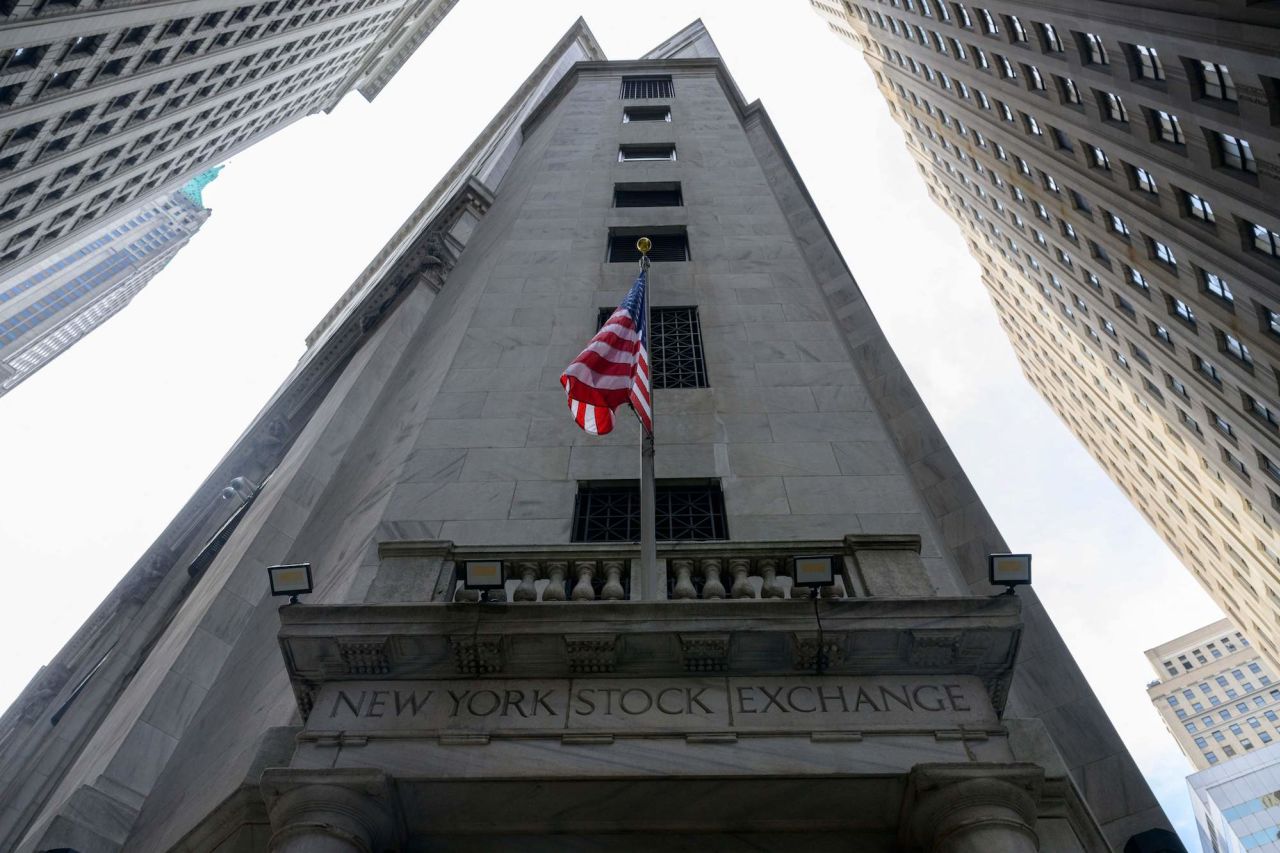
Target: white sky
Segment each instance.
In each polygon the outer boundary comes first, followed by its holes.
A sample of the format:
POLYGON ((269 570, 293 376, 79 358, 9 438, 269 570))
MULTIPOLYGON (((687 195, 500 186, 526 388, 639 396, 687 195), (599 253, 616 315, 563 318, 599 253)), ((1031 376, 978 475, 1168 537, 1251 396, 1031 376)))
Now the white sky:
POLYGON ((767 15, 736 0, 649 0, 641 6, 598 0, 463 0, 372 105, 352 94, 330 115, 309 117, 233 159, 205 196, 215 214, 195 239, 126 310, 0 401, 0 447, 5 448, 6 487, 0 494, 0 565, 7 593, 0 605, 0 708, 9 704, 158 535, 282 380, 303 351, 303 338, 578 15, 583 15, 611 59, 635 58, 701 14, 746 97, 762 99, 880 322, 1011 547, 1035 553, 1035 588, 1189 848, 1197 846, 1184 780, 1191 768, 1147 701, 1144 684, 1153 677, 1142 651, 1220 617, 1220 612, 1022 376, 955 224, 932 203, 861 55, 835 38, 804 1, 775 2, 767 15))

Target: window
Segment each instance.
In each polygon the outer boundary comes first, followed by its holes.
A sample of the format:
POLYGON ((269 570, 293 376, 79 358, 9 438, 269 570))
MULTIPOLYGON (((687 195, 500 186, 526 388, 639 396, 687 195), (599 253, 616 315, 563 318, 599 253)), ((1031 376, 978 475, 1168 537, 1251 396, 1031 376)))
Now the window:
POLYGON ((1057 78, 1062 98, 1065 103, 1078 105, 1082 103, 1082 99, 1078 88, 1074 81, 1070 78, 1062 77, 1057 78))
POLYGON ((1155 49, 1141 45, 1133 45, 1136 74, 1138 78, 1155 81, 1163 81, 1165 77, 1164 68, 1155 49))
POLYGON ((647 234, 653 243, 648 256, 652 262, 681 262, 689 260, 689 250, 687 234, 683 231, 664 233, 653 233, 652 229, 639 232, 629 228, 625 233, 609 233, 608 263, 638 262, 641 256, 635 245, 638 236, 642 233, 647 234))
POLYGON ((1251 223, 1252 239, 1253 247, 1259 251, 1274 257, 1280 257, 1280 234, 1261 225, 1251 223))
POLYGON ((1109 59, 1104 45, 1100 37, 1091 33, 1081 33, 1084 58, 1088 64, 1101 65, 1109 65, 1109 59))
POLYGON ((1152 110, 1152 117, 1155 124, 1155 131, 1158 139, 1172 144, 1185 145, 1185 138, 1179 121, 1177 117, 1162 110, 1152 110))
POLYGON ((1121 98, 1116 94, 1109 92, 1103 92, 1103 104, 1104 112, 1107 118, 1114 121, 1125 123, 1129 122, 1129 116, 1121 98))
POLYGON ((1220 349, 1246 367, 1252 368, 1254 360, 1248 346, 1228 332, 1219 331, 1219 341, 1220 349))
POLYGON ((1007 79, 1017 79, 1018 73, 1006 56, 998 54, 996 56, 998 63, 1001 77, 1007 79))
POLYGON ((654 76, 652 77, 623 77, 619 98, 626 99, 672 98, 674 93, 672 80, 670 76, 654 76))
POLYGON ((1209 202, 1200 196, 1184 191, 1183 195, 1184 209, 1188 216, 1210 223, 1215 223, 1215 215, 1209 202))
POLYGON ((614 207, 646 207, 683 206, 681 186, 677 181, 669 183, 625 183, 615 184, 614 197, 614 207))
POLYGON ((1259 306, 1259 313, 1263 331, 1269 333, 1274 336, 1280 336, 1280 312, 1276 312, 1265 306, 1259 306))
POLYGON ((1107 218, 1109 226, 1112 231, 1126 239, 1131 236, 1130 229, 1122 219, 1112 212, 1107 212, 1107 218))
POLYGON ((982 31, 989 35, 998 35, 1000 31, 998 24, 988 10, 984 8, 978 8, 977 11, 982 24, 982 31))
POLYGON ((1206 409, 1209 416, 1209 420, 1218 431, 1232 440, 1235 441, 1235 432, 1231 424, 1212 410, 1206 409))
POLYGON ((1126 277, 1129 284, 1143 292, 1143 294, 1149 297, 1150 293, 1150 286, 1144 275, 1137 269, 1125 264, 1126 277))
POLYGON ((1036 91, 1045 91, 1046 86, 1041 73, 1035 65, 1024 65, 1027 75, 1027 80, 1029 88, 1036 91))
POLYGON ((1259 452, 1257 453, 1260 467, 1273 479, 1280 481, 1280 467, 1266 455, 1259 452))
POLYGON ((1231 307, 1234 302, 1234 296, 1226 280, 1215 273, 1201 270, 1202 283, 1205 291, 1231 307))
POLYGON ((1090 145, 1088 146, 1091 164, 1098 168, 1109 171, 1111 166, 1108 156, 1100 147, 1090 145))
POLYGON ((1010 35, 1013 42, 1018 43, 1026 43, 1028 40, 1028 35, 1023 25, 1017 16, 1011 15, 1007 17, 1010 29, 1010 35))
POLYGON ((1203 60, 1198 60, 1196 69, 1200 84, 1200 92, 1201 96, 1235 103, 1238 99, 1235 86, 1227 66, 1203 60))
POLYGON ((1194 329, 1198 320, 1189 305, 1176 297, 1169 297, 1170 312, 1194 329))
POLYGON ((1144 168, 1135 166, 1131 168, 1131 174, 1136 188, 1144 192, 1154 195, 1158 195, 1158 188, 1156 180, 1154 176, 1144 168))
POLYGON ((699 315, 696 307, 653 307, 650 314, 653 327, 651 356, 653 387, 657 389, 672 388, 703 388, 709 386, 701 336, 699 315))
POLYGON ((1046 23, 1037 24, 1044 48, 1047 52, 1056 53, 1064 52, 1064 45, 1054 26, 1046 23))
POLYGON ((662 144, 660 145, 622 145, 619 149, 619 162, 644 161, 676 161, 676 150, 674 144, 662 144))
POLYGON ((1246 140, 1227 134, 1210 131, 1211 146, 1216 150, 1220 164, 1224 167, 1248 173, 1257 173, 1257 168, 1250 144, 1246 140))
MULTIPOLYGON (((699 541, 728 539, 727 526, 722 491, 718 483, 690 485, 658 481, 655 494, 657 538, 661 541, 699 541)), ((640 534, 640 505, 638 484, 627 483, 580 485, 575 501, 571 542, 638 542, 640 534)))
POLYGON ((669 106, 632 106, 624 108, 623 117, 623 123, 658 121, 671 122, 671 112, 669 106))
POLYGON ((1177 267, 1177 260, 1171 248, 1162 242, 1152 238, 1150 241, 1152 253, 1155 259, 1173 267, 1177 267))
POLYGON ((1215 385, 1221 385, 1221 376, 1219 371, 1214 364, 1200 357, 1199 355, 1193 354, 1192 359, 1193 366, 1195 370, 1215 385))

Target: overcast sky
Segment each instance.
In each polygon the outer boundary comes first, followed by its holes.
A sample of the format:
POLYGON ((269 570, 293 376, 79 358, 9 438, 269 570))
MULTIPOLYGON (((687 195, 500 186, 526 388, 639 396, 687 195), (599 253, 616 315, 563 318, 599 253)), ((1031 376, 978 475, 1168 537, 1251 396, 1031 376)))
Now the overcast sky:
POLYGON ((955 224, 931 202, 864 61, 833 36, 804 0, 774 0, 767 15, 736 0, 650 0, 641 6, 601 0, 463 0, 371 106, 353 93, 332 114, 308 117, 232 160, 204 197, 215 213, 202 231, 126 310, 0 401, 0 444, 6 455, 6 487, 0 494, 0 558, 6 590, 0 607, 0 708, 8 705, 158 535, 304 352, 303 338, 578 15, 583 15, 611 59, 635 58, 701 14, 745 96, 762 100, 885 331, 1011 547, 1035 553, 1035 588, 1190 849, 1197 846, 1184 780, 1191 769, 1146 699, 1144 684, 1153 677, 1142 650, 1221 617, 1218 609, 1023 378, 955 224))

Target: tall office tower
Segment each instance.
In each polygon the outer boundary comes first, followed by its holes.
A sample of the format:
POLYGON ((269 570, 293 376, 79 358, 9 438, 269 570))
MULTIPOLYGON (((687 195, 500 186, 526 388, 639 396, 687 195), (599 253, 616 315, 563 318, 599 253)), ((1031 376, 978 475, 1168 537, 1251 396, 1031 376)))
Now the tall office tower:
POLYGON ((81 241, 131 204, 173 191, 193 176, 303 116, 332 108, 353 87, 371 100, 454 5, 457 0, 271 0, 242 3, 214 0, 103 2, 96 0, 0 0, 0 275, 9 274, 29 256, 43 256, 81 241))
POLYGON ((1187 780, 1203 851, 1255 851, 1273 853, 1280 849, 1280 744, 1273 744, 1193 774, 1187 780))
POLYGON ((1092 0, 1037 5, 1003 0, 990 8, 936 0, 812 3, 839 37, 860 47, 935 201, 958 221, 1025 374, 1224 610, 1276 667, 1280 660, 1280 406, 1276 373, 1280 361, 1280 108, 1280 12, 1266 4, 1206 4, 1183 0, 1153 6, 1092 0))
POLYGON ((1158 677, 1146 686, 1150 698, 1166 727, 1198 771, 1268 744, 1280 736, 1280 682, 1273 669, 1231 622, 1224 619, 1173 639, 1145 653, 1158 677))
POLYGON ((584 23, 575 24, 322 321, 297 367, 146 556, 0 722, 0 845, 6 849, 241 851, 861 850, 1102 851, 1168 832, 1164 816, 1033 592, 992 596, 986 555, 1007 549, 871 315, 761 104, 744 100, 699 22, 638 61, 606 61, 584 23), (558 379, 636 278, 637 236, 650 236, 659 562, 647 568, 638 557, 639 427, 625 410, 611 435, 592 438, 574 424, 558 379), (795 585, 797 566, 816 576, 821 594, 795 585), (295 605, 267 593, 305 590, 295 605))
POLYGON ((12 389, 126 306, 139 291, 183 248, 209 217, 210 211, 204 207, 201 190, 217 176, 220 166, 195 176, 178 190, 149 203, 131 209, 109 221, 82 244, 52 254, 0 282, 0 397, 12 389))

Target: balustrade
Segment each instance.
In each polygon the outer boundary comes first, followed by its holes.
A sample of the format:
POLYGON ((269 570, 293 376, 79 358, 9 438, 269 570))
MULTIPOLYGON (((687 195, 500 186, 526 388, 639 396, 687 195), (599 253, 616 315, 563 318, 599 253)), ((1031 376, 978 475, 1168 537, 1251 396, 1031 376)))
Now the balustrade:
MULTIPOLYGON (((820 591, 823 598, 845 598, 859 594, 851 585, 846 542, 818 543, 767 543, 674 545, 659 551, 658 575, 652 586, 656 598, 674 600, 760 600, 810 597, 810 590, 795 587, 791 579, 793 558, 798 554, 831 553, 838 565, 834 584, 820 591)), ((503 590, 489 593, 488 600, 508 600, 518 603, 617 601, 640 599, 640 561, 635 551, 624 546, 613 552, 599 546, 586 546, 534 556, 520 548, 507 555, 491 549, 454 555, 456 566, 468 559, 501 560, 506 583, 503 590)), ((464 589, 455 577, 452 601, 478 601, 479 593, 464 589)))

